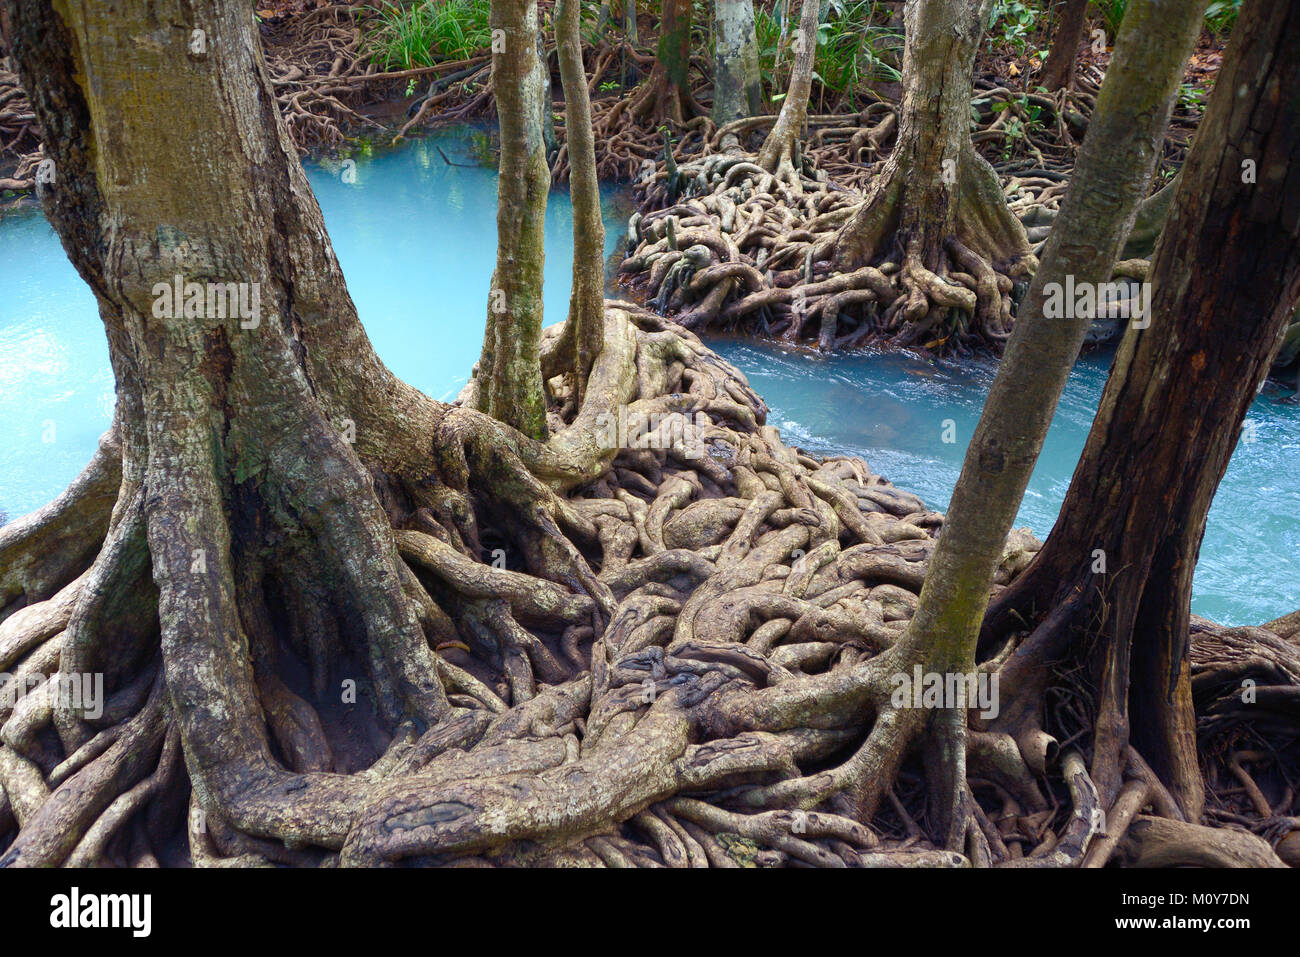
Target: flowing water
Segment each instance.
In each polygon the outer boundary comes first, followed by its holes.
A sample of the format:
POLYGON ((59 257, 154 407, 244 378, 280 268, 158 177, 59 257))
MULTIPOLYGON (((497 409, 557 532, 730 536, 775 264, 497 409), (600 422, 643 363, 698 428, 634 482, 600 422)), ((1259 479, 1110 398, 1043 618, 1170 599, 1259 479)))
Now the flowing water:
MULTIPOLYGON (((467 128, 439 134, 340 168, 338 164, 313 165, 308 171, 358 310, 379 355, 399 376, 437 399, 452 399, 464 384, 480 350, 495 252, 495 170, 472 164, 482 148, 482 133, 467 128)), ((111 418, 114 385, 94 299, 72 269, 56 237, 38 211, 24 210, 0 218, 0 514, 13 518, 49 501, 79 472, 111 418)), ((995 370, 992 362, 938 363, 900 355, 860 354, 823 358, 770 346, 719 339, 713 345, 748 375, 787 441, 812 451, 860 453, 875 471, 944 510, 995 370)), ((1195 580, 1193 611, 1224 623, 1257 624, 1300 607, 1300 405, 1282 401, 1286 394, 1269 385, 1253 404, 1244 441, 1239 445, 1212 508, 1195 580)), ((1072 376, 1017 521, 1043 538, 1054 522, 1106 379, 1109 356, 1083 358, 1072 376)), ((548 207, 545 312, 549 324, 565 316, 570 288, 572 215, 566 194, 553 193, 548 207)), ((620 244, 630 204, 627 195, 612 190, 604 196, 608 254, 620 244)))

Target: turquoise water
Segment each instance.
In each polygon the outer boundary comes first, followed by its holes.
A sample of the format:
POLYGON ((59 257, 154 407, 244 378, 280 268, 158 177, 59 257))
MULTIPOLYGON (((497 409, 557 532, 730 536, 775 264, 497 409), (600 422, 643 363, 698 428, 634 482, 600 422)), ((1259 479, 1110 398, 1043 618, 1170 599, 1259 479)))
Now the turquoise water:
MULTIPOLYGON (((769 422, 780 428, 785 441, 818 453, 850 452, 861 455, 876 473, 919 495, 932 509, 945 510, 997 367, 990 361, 942 364, 901 355, 860 354, 826 357, 733 341, 712 342, 715 349, 743 370, 770 407, 769 422)), ((1194 580, 1193 612, 1226 624, 1259 624, 1300 607, 1300 404, 1283 401, 1290 394, 1269 383, 1255 401, 1249 415, 1255 439, 1239 443, 1212 506, 1194 580)), ((1073 370, 1016 521, 1044 538, 1053 525, 1081 453, 1109 371, 1110 352, 1084 355, 1073 370)))
MULTIPOLYGON (((495 242, 495 170, 446 165, 436 146, 454 162, 473 162, 477 134, 461 129, 356 162, 355 177, 342 175, 337 163, 308 169, 354 300, 377 351, 395 373, 435 398, 450 399, 461 389, 480 349, 495 242)), ((83 466, 112 415, 113 383, 96 306, 39 212, 28 210, 0 219, 0 510, 11 518, 38 507, 59 492, 83 466)), ((771 420, 791 443, 815 451, 863 454, 874 471, 921 495, 933 508, 945 508, 995 368, 990 363, 949 366, 899 356, 857 355, 828 358, 724 340, 713 344, 744 371, 772 409, 771 420)), ((1212 510, 1195 582, 1194 611, 1222 622, 1257 624, 1300 607, 1300 409, 1269 387, 1254 403, 1255 442, 1239 446, 1212 510)), ((1072 377, 1018 520, 1045 537, 1056 517, 1104 383, 1108 358, 1095 355, 1082 360, 1072 377)), ((547 209, 546 322, 561 320, 567 310, 571 265, 571 210, 565 195, 555 193, 547 209)), ((606 195, 607 253, 621 241, 628 210, 626 195, 613 191, 606 195)))

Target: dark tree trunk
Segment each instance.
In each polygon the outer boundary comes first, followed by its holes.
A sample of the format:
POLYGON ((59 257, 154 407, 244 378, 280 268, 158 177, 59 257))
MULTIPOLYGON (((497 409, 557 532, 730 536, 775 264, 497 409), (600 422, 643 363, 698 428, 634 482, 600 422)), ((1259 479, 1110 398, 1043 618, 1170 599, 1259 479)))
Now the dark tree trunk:
POLYGON ((1011 626, 1014 614, 1033 620, 1050 608, 1069 608, 1027 641, 1015 657, 1085 655, 1102 696, 1093 772, 1105 800, 1119 788, 1123 747, 1129 737, 1194 821, 1203 804, 1186 656, 1191 585, 1208 509, 1300 290, 1300 170, 1300 100, 1300 10, 1294 5, 1248 0, 1240 15, 1210 105, 1185 166, 1153 264, 1152 323, 1148 330, 1129 329, 1119 349, 1091 433, 1052 533, 1028 570, 991 606, 984 630, 990 636, 1011 626), (1104 556, 1105 573, 1092 571, 1099 556, 1104 556))
POLYGON ((1053 31, 1048 56, 1039 79, 1040 84, 1050 92, 1069 87, 1073 82, 1078 52, 1087 24, 1086 14, 1089 0, 1059 0, 1054 6, 1055 27, 1053 31))

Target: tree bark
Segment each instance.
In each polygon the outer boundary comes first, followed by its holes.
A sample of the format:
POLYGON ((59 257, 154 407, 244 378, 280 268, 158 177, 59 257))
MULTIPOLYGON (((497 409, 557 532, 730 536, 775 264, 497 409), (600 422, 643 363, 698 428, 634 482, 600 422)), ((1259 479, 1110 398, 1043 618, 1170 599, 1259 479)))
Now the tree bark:
POLYGON ((493 30, 504 30, 504 47, 493 53, 492 72, 501 139, 497 218, 498 252, 489 295, 484 345, 476 373, 475 407, 534 439, 543 440, 547 430, 539 351, 543 316, 544 223, 550 176, 539 112, 541 72, 536 51, 538 20, 536 0, 494 0, 490 20, 493 30))
POLYGON ((689 88, 690 44, 693 8, 692 0, 663 0, 656 63, 649 82, 654 92, 654 111, 656 117, 682 123, 687 117, 687 106, 692 100, 689 88))
POLYGON ((789 86, 776 122, 764 143, 759 155, 758 164, 771 172, 782 171, 797 180, 797 170, 794 164, 797 142, 805 124, 811 90, 819 12, 814 0, 804 0, 795 42, 795 54, 789 86))
POLYGON ((1055 632, 1045 631, 1025 643, 1026 653, 1070 651, 1090 662, 1094 679, 1104 694, 1093 773, 1100 789, 1115 790, 1121 769, 1117 754, 1128 737, 1178 800, 1189 820, 1197 820, 1203 804, 1186 656, 1192 579, 1209 507, 1300 291, 1300 212, 1294 201, 1300 181, 1300 108, 1293 94, 1300 85, 1300 13, 1294 5, 1248 0, 1240 13, 1213 96, 1184 169, 1153 261, 1152 328, 1129 330, 1119 348, 1089 437, 1052 534, 1027 571, 990 609, 986 630, 1006 628, 1014 612, 1029 619, 1072 594, 1075 611, 1055 632), (1104 556, 1105 572, 1093 572, 1097 556, 1104 556))
MULTIPOLYGON (((45 206, 71 260, 98 296, 117 382, 123 480, 105 544, 89 574, 95 583, 74 609, 60 668, 71 673, 143 666, 160 631, 165 678, 195 789, 253 831, 300 835, 330 830, 343 787, 309 786, 300 820, 276 820, 268 790, 285 777, 270 739, 251 660, 264 649, 254 595, 263 595, 295 624, 289 646, 311 676, 313 695, 351 671, 374 701, 377 721, 435 721, 448 707, 424 633, 405 591, 387 516, 375 493, 376 475, 405 475, 412 491, 433 481, 427 447, 392 426, 394 413, 414 430, 433 426, 434 405, 393 378, 371 352, 325 234, 324 223, 278 113, 247 7, 217 2, 103 5, 11 0, 6 5, 13 49, 58 172, 45 206), (147 597, 157 587, 154 611, 105 628, 105 613, 125 593, 147 597), (167 116, 174 137, 159 137, 156 117, 167 116), (176 297, 176 282, 202 290, 176 297)), ((58 709, 54 721, 69 752, 92 733, 77 715, 58 709)), ((51 848, 19 841, 18 859, 40 862, 51 848)))
POLYGON ((1079 48, 1088 22, 1086 16, 1089 0, 1058 0, 1054 5, 1054 14, 1059 17, 1052 35, 1048 56, 1039 79, 1040 84, 1050 92, 1069 87, 1073 82, 1079 48))
POLYGON ((572 365, 578 405, 585 397, 591 368, 604 343, 604 233, 591 118, 591 108, 582 56, 582 46, 579 25, 579 0, 559 0, 556 10, 556 33, 566 111, 566 131, 570 172, 569 183, 573 209, 574 256, 572 289, 566 335, 572 338, 572 365))
POLYGON ((721 126, 738 119, 756 115, 761 111, 761 86, 753 0, 715 0, 715 69, 712 114, 714 123, 721 126))
MULTIPOLYGON (((1086 314, 1066 320, 1044 316, 1044 290, 1072 275, 1080 283, 1097 284, 1106 281, 1152 175, 1183 67, 1199 30, 1200 10, 1195 0, 1171 4, 1138 0, 1129 11, 1062 212, 1058 217, 966 455, 914 618, 901 644, 915 650, 930 671, 968 673, 974 670, 977 640, 992 579, 1061 394, 1092 318, 1086 314)), ((942 820, 951 821, 956 806, 943 809, 942 820)), ((965 721, 948 725, 959 731, 965 721)))

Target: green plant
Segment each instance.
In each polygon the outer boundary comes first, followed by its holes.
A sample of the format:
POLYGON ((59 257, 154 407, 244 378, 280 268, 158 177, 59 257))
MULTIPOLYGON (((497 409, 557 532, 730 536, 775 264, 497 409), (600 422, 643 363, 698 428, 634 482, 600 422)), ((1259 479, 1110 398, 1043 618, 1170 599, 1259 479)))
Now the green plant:
MULTIPOLYGON (((818 29, 813 78, 828 92, 847 97, 854 104, 859 90, 877 82, 899 81, 904 38, 900 32, 876 23, 878 4, 875 0, 830 0, 827 20, 818 29)), ((765 89, 774 90, 769 99, 776 103, 783 99, 789 65, 793 58, 794 29, 788 29, 782 38, 779 5, 775 13, 760 9, 756 11, 755 29, 759 50, 760 69, 765 89)))
POLYGON ((1208 6, 1204 18, 1206 27, 1218 36, 1230 31, 1235 24, 1240 10, 1242 0, 1214 0, 1208 6))
POLYGON ((1128 4, 1128 0, 1093 0, 1092 5, 1101 16, 1103 20, 1108 37, 1112 39, 1117 36, 1119 28, 1128 4))
MULTIPOLYGON (((1011 101, 1002 100, 991 104, 990 110, 995 113, 1016 109, 1008 117, 1002 128, 1003 138, 1003 159, 1009 159, 1018 152, 1021 144, 1028 139, 1029 132, 1043 131, 1044 125, 1041 119, 1043 108, 1031 102, 1027 92, 1011 101)), ((972 111, 977 123, 979 115, 976 105, 983 105, 989 101, 982 99, 972 101, 972 111)))
POLYGON ((428 0, 411 6, 389 1, 373 9, 378 16, 365 35, 364 48, 370 59, 384 69, 408 69, 431 65, 444 59, 465 59, 490 47, 489 0, 428 0))
POLYGON ((1028 38, 1032 35, 1038 22, 1039 11, 1033 4, 1016 0, 995 0, 990 9, 986 32, 987 36, 994 42, 999 42, 1022 54, 1025 50, 1028 38))
POLYGON ((1199 113, 1204 111, 1204 92, 1200 89, 1191 84, 1184 83, 1180 85, 1178 93, 1178 102, 1186 111, 1199 113))

